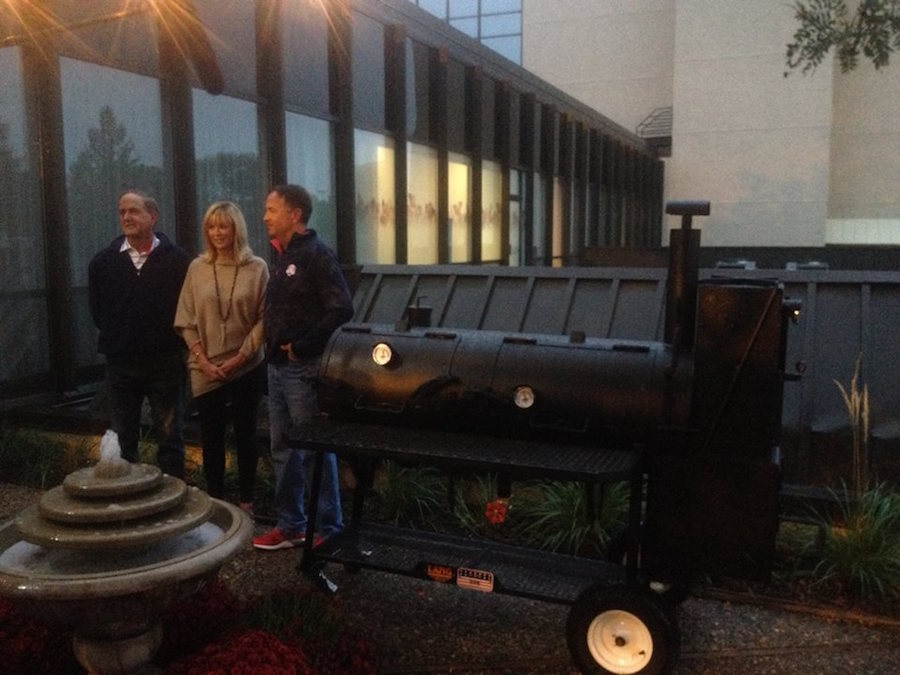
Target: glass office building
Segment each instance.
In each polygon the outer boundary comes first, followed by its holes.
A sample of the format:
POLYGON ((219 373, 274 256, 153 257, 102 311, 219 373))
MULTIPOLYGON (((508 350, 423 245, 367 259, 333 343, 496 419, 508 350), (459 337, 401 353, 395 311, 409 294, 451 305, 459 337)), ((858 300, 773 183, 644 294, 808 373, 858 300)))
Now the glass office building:
POLYGON ((451 26, 472 37, 517 64, 522 64, 522 0, 409 0, 430 13, 448 22, 451 26))
POLYGON ((640 138, 558 91, 408 0, 1 0, 0 5, 0 225, 0 399, 42 392, 65 393, 97 378, 101 363, 87 305, 87 265, 92 256, 120 232, 115 206, 121 190, 139 186, 158 197, 162 211, 158 227, 194 254, 202 242, 199 219, 212 200, 237 201, 247 216, 254 251, 270 255, 261 213, 269 185, 285 182, 303 183, 316 198, 312 225, 335 250, 350 274, 360 264, 418 264, 575 265, 584 247, 660 245, 663 164, 640 138))

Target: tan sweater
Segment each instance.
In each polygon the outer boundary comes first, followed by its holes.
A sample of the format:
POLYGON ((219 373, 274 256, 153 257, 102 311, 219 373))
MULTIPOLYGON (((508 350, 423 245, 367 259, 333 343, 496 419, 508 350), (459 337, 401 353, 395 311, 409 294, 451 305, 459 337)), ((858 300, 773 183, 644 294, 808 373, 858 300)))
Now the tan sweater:
MULTIPOLYGON (((264 358, 263 316, 266 288, 269 276, 267 264, 260 258, 255 256, 238 268, 232 261, 217 261, 215 271, 218 278, 218 309, 213 265, 199 256, 191 262, 181 291, 175 317, 174 325, 189 348, 200 341, 208 359, 214 363, 221 364, 239 351, 247 357, 247 362, 231 379, 239 377, 258 365, 264 358), (234 291, 229 314, 229 300, 234 282, 234 291), (227 315, 223 330, 222 317, 227 315)), ((198 396, 219 387, 224 383, 207 379, 194 356, 190 354, 189 363, 193 396, 198 396)))

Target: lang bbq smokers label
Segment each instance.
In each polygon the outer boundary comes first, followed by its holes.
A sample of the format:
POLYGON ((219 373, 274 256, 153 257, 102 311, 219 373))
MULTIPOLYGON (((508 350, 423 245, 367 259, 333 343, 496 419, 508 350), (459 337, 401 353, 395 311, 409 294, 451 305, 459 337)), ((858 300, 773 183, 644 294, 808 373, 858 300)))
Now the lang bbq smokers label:
POLYGON ((494 577, 493 573, 488 571, 461 567, 457 569, 456 584, 461 587, 484 592, 492 592, 494 587, 494 577))
POLYGON ((450 566, 435 564, 427 564, 425 570, 426 577, 438 582, 449 582, 453 580, 454 576, 454 569, 450 566))

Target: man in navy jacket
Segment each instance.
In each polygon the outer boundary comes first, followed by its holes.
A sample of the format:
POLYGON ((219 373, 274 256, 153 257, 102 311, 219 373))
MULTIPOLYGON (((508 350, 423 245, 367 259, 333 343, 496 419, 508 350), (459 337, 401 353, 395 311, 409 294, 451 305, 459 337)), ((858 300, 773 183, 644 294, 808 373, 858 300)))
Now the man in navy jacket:
MULTIPOLYGON (((353 316, 352 298, 336 256, 307 225, 312 212, 312 199, 304 188, 293 184, 274 187, 266 199, 264 220, 272 242, 279 254, 273 266, 268 284, 264 320, 267 349, 268 400, 271 454, 276 475, 276 527, 253 540, 253 547, 264 550, 274 550, 298 546, 304 542, 307 525, 305 503, 311 464, 310 453, 287 445, 285 435, 294 427, 312 418, 317 412, 316 393, 313 384, 325 346, 332 333, 353 316)), ((327 538, 340 532, 343 526, 337 461, 334 453, 325 453, 316 527, 318 537, 327 538)))
POLYGON ((175 308, 191 257, 163 234, 153 231, 160 215, 157 202, 141 190, 128 190, 120 195, 118 209, 122 234, 94 256, 89 266, 89 300, 92 317, 99 331, 98 350, 106 356, 105 386, 111 427, 118 435, 123 458, 133 462, 139 461, 138 444, 142 406, 145 398, 149 401, 154 432, 158 443, 157 463, 164 472, 179 478, 184 478, 183 424, 186 376, 183 341, 173 329, 175 308))

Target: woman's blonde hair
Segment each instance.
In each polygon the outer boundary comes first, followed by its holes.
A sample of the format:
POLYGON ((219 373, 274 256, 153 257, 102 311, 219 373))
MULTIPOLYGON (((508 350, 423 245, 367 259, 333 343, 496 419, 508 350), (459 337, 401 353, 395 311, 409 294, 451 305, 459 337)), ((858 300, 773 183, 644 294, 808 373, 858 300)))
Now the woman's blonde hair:
POLYGON ((204 216, 202 229, 205 245, 205 250, 202 257, 207 262, 214 262, 217 257, 217 252, 210 239, 209 230, 214 224, 225 222, 232 224, 234 230, 233 251, 233 257, 235 264, 240 265, 246 263, 254 254, 248 240, 248 228, 241 209, 234 203, 229 201, 219 201, 212 204, 207 210, 204 216))

